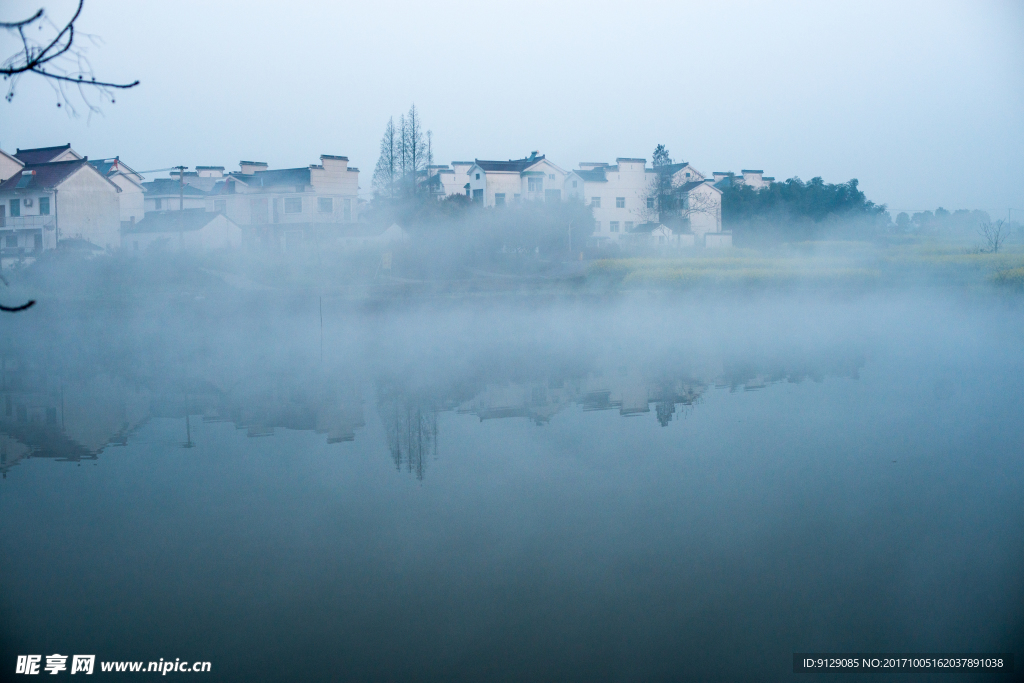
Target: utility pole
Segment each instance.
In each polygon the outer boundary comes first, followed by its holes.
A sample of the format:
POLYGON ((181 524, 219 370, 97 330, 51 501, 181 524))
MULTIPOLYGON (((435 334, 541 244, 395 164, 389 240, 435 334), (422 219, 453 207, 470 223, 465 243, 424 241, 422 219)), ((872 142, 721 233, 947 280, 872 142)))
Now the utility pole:
MULTIPOLYGON (((183 208, 184 172, 188 167, 179 165, 180 166, 172 167, 177 170, 179 174, 179 213, 178 217, 179 229, 179 247, 183 247, 183 223, 184 223, 183 208)), ((189 420, 186 414, 186 422, 189 420)))

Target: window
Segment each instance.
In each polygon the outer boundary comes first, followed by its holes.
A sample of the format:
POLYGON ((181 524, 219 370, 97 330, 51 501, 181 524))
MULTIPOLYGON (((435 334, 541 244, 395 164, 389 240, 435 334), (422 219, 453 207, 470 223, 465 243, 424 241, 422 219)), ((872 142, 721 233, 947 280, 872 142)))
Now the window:
POLYGON ((475 179, 478 180, 480 179, 480 174, 478 173, 475 174, 475 179))
POLYGON ((319 197, 317 202, 318 206, 318 213, 333 213, 333 198, 327 197, 319 197))
POLYGON ((10 214, 12 217, 16 217, 20 216, 20 199, 10 199, 10 214))
POLYGON ((630 221, 626 221, 624 225, 624 228, 626 232, 630 232, 633 230, 634 226, 634 222, 630 221))
POLYGON ((5 237, 6 247, 11 248, 16 248, 18 245, 18 239, 16 234, 11 234, 5 237))
POLYGON ((34 246, 35 250, 41 250, 43 246, 43 238, 41 233, 37 233, 33 235, 34 246))
POLYGON ((285 198, 285 213, 302 213, 302 199, 298 197, 292 197, 290 198, 285 198))
POLYGON ((555 175, 553 174, 549 174, 548 177, 549 180, 555 180, 555 175))
POLYGON ((577 187, 577 181, 573 181, 572 183, 572 187, 575 188, 577 187))
POLYGON ((214 200, 214 211, 223 213, 226 212, 226 200, 214 200))
POLYGON ((648 209, 653 209, 654 207, 655 202, 654 197, 647 197, 646 201, 646 205, 648 209))
POLYGON ((157 198, 156 200, 155 198, 155 209, 157 210, 161 210, 162 208, 162 199, 157 198))
POLYGON ((691 177, 691 173, 690 172, 686 172, 685 175, 686 178, 690 178, 691 177))
POLYGON ((494 199, 495 206, 501 206, 505 205, 505 193, 496 193, 494 199))
POLYGON ((617 197, 616 200, 616 208, 625 208, 625 198, 623 197, 617 197))
POLYGON ((619 222, 617 221, 611 221, 609 224, 609 228, 610 232, 617 233, 619 232, 619 222))
POLYGON ((543 189, 543 177, 532 177, 532 176, 528 178, 528 192, 541 192, 543 189))
POLYGON ((599 197, 592 197, 591 204, 592 208, 600 208, 601 206, 601 198, 599 197))
POLYGON ((39 215, 50 215, 50 197, 40 197, 38 201, 39 203, 39 215))
POLYGON ((347 197, 344 201, 344 206, 343 210, 344 214, 344 221, 351 221, 351 199, 347 197))
POLYGON ((472 198, 474 202, 483 203, 483 189, 474 189, 472 198))

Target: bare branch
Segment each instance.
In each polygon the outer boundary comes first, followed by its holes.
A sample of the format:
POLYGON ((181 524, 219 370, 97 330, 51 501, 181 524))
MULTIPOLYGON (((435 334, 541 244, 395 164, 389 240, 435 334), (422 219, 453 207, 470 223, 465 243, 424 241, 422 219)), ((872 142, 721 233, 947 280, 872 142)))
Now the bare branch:
POLYGON ((0 64, 0 75, 11 82, 5 97, 9 103, 13 99, 18 79, 27 74, 34 74, 48 81, 61 101, 56 106, 66 105, 70 115, 77 115, 76 111, 64 87, 68 82, 77 86, 79 94, 91 113, 99 113, 99 107, 89 100, 85 88, 95 89, 102 97, 114 103, 113 90, 123 90, 136 87, 140 82, 121 83, 97 79, 85 54, 86 49, 75 44, 76 32, 75 23, 81 15, 85 0, 79 0, 75 12, 67 23, 59 27, 46 20, 44 8, 39 10, 29 18, 12 22, 0 22, 0 28, 16 33, 21 43, 21 49, 0 64), (52 26, 55 32, 54 37, 45 44, 36 43, 27 37, 26 29, 38 24, 41 29, 45 23, 52 26))

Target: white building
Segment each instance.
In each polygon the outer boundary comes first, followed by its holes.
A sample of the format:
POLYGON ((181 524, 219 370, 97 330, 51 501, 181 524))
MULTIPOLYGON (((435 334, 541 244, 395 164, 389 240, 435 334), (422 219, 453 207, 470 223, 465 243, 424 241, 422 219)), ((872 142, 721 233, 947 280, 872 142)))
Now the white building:
POLYGON ((143 186, 143 177, 138 173, 119 160, 119 156, 114 158, 89 162, 92 166, 120 189, 119 195, 120 219, 122 223, 130 224, 142 219, 145 212, 145 190, 143 186))
POLYGON ((591 209, 595 219, 594 239, 600 242, 618 242, 622 235, 632 231, 639 224, 657 219, 657 213, 648 195, 656 177, 654 170, 646 168, 646 160, 635 158, 618 158, 615 165, 597 162, 580 162, 580 169, 568 174, 564 183, 566 196, 581 198, 591 209))
MULTIPOLYGON (((321 155, 321 164, 301 168, 270 170, 265 162, 240 162, 240 171, 216 179, 205 197, 205 209, 211 212, 222 212, 236 224, 246 226, 303 225, 329 223, 350 223, 358 221, 358 168, 348 166, 348 158, 343 156, 321 155)), ((212 176, 218 167, 204 167, 212 176)))
POLYGON ((120 244, 121 213, 119 199, 120 188, 104 176, 85 159, 74 159, 42 163, 26 163, 17 173, 0 183, 0 249, 5 257, 32 254, 56 247, 62 240, 81 239, 101 248, 112 249, 120 244))
POLYGON ((469 169, 476 163, 472 161, 454 161, 449 165, 436 165, 428 167, 428 181, 432 192, 438 195, 439 199, 455 194, 465 195, 469 196, 469 169))
POLYGON ((592 210, 595 220, 594 240, 599 244, 626 242, 672 246, 704 245, 707 233, 721 233, 721 190, 687 162, 648 169, 645 158, 618 158, 615 165, 599 162, 581 162, 579 169, 566 176, 565 195, 581 198, 592 210), (666 192, 668 196, 658 199, 659 192, 666 192))
POLYGON ((131 251, 141 251, 153 248, 164 248, 171 251, 239 248, 242 243, 242 232, 240 227, 219 213, 210 213, 199 207, 199 209, 171 210, 147 213, 142 220, 125 227, 122 232, 122 247, 131 251))
POLYGON ((487 207, 499 206, 516 201, 560 201, 567 173, 535 151, 528 157, 521 159, 504 161, 484 160, 477 159, 467 170, 470 195, 471 199, 487 207))

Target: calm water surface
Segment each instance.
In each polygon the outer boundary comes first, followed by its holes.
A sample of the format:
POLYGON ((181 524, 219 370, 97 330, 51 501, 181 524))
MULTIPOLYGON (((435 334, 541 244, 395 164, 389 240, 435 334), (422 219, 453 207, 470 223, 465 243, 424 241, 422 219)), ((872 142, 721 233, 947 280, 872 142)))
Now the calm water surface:
MULTIPOLYGON (((18 654, 89 653, 101 660, 210 660, 205 680, 824 680, 826 676, 792 674, 794 651, 1015 652, 1020 659, 1024 617, 1024 337, 1021 311, 1011 305, 907 296, 886 299, 830 301, 790 299, 701 302, 551 303, 517 307, 475 303, 396 311, 356 310, 327 302, 322 338, 313 301, 272 310, 199 300, 148 311, 41 311, 5 324, 0 422, 0 632, 5 680, 18 654)), ((941 680, 1010 680, 948 673, 941 680)), ((894 680, 932 680, 905 673, 894 680)))

